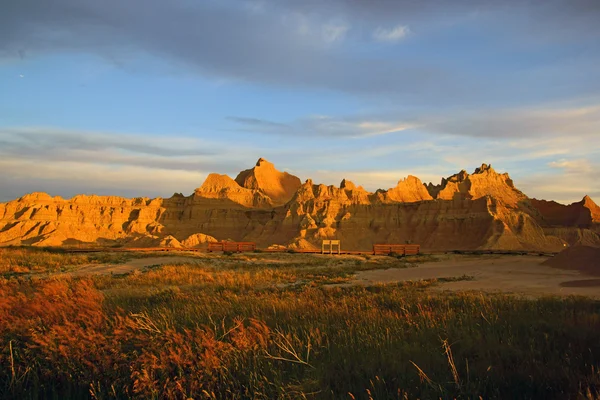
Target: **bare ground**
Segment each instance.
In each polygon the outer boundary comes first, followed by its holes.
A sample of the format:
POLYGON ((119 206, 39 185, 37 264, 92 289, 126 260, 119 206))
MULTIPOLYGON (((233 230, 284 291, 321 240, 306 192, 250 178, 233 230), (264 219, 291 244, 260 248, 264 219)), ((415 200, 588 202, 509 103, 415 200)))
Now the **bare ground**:
POLYGON ((68 274, 75 276, 83 276, 93 274, 124 274, 143 269, 154 265, 202 263, 218 264, 234 261, 251 264, 273 264, 304 263, 315 266, 315 262, 325 267, 328 263, 361 261, 373 264, 373 269, 357 271, 353 279, 346 283, 325 285, 330 287, 359 285, 368 286, 388 283, 462 277, 467 276, 473 279, 447 282, 440 281, 432 290, 473 291, 512 293, 534 296, 553 295, 581 295, 600 299, 600 279, 587 275, 575 270, 562 270, 541 264, 549 258, 540 256, 524 255, 484 255, 480 256, 462 255, 447 255, 437 256, 437 261, 414 264, 412 268, 402 268, 394 267, 395 259, 391 257, 372 257, 369 261, 357 256, 337 256, 278 254, 240 254, 227 259, 218 254, 197 254, 140 258, 130 260, 120 264, 92 264, 80 267, 68 274))
POLYGON ((466 280, 441 283, 433 290, 472 291, 515 293, 535 296, 550 295, 579 295, 600 298, 600 280, 576 271, 562 270, 542 265, 547 258, 538 256, 514 256, 510 255, 488 256, 469 256, 451 255, 437 262, 422 263, 418 268, 400 269, 371 270, 358 272, 351 284, 358 285, 371 285, 375 284, 429 279, 454 278, 465 275, 472 276, 474 280, 466 280))

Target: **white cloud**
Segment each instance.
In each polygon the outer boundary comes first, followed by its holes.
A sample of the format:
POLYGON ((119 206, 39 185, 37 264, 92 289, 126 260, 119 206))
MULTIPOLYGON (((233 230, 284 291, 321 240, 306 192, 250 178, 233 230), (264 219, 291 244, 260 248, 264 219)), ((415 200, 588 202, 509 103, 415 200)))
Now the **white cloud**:
POLYGON ((313 115, 284 123, 253 118, 239 117, 229 117, 228 120, 237 124, 240 130, 259 133, 292 136, 302 135, 307 136, 360 138, 365 137, 383 135, 415 128, 417 124, 407 123, 393 119, 386 120, 373 117, 340 117, 324 115, 313 115))
POLYGON ((408 26, 402 25, 398 25, 392 28, 388 29, 378 27, 373 33, 373 38, 378 41, 387 42, 395 42, 400 40, 406 37, 411 32, 408 26))
MULTIPOLYGON (((252 165, 258 157, 264 157, 275 163, 278 169, 288 169, 302 179, 312 178, 314 182, 338 185, 343 177, 370 190, 393 187, 399 179, 411 173, 426 182, 440 183, 440 179, 464 169, 470 172, 482 163, 491 163, 498 172, 509 172, 517 187, 529 196, 566 202, 579 201, 586 193, 600 202, 600 181, 596 178, 600 170, 600 145, 587 123, 592 112, 567 111, 557 114, 583 118, 569 134, 540 135, 541 130, 525 135, 476 136, 474 130, 467 135, 428 133, 410 121, 388 116, 366 115, 350 117, 315 115, 281 123, 250 118, 231 119, 244 133, 235 132, 236 146, 224 145, 232 140, 225 135, 213 135, 211 141, 173 135, 161 136, 72 131, 44 128, 0 128, 0 201, 6 201, 32 191, 44 190, 59 195, 72 195, 80 192, 129 196, 165 196, 175 192, 191 193, 200 184, 208 172, 226 173, 232 176, 252 165), (254 133, 279 134, 276 139, 254 133), (405 130, 400 134, 388 134, 405 130)), ((551 119, 543 124, 552 126, 551 119)))
POLYGON ((371 119, 363 119, 359 118, 353 119, 346 119, 329 116, 314 116, 298 122, 299 129, 318 135, 356 137, 364 137, 382 135, 414 128, 414 125, 404 123, 395 121, 387 121, 371 119))
POLYGON ((338 19, 325 20, 325 21, 309 17, 308 15, 296 13, 297 14, 285 15, 282 18, 285 25, 290 25, 295 26, 295 32, 301 36, 307 39, 307 44, 320 46, 321 44, 330 45, 344 40, 351 26, 338 19))
POLYGON ((564 204, 568 204, 579 201, 586 195, 591 196, 596 203, 600 203, 600 187, 595 183, 594 179, 596 175, 592 172, 587 172, 583 171, 577 172, 572 171, 563 173, 557 173, 553 171, 547 171, 529 175, 520 179, 520 186, 526 189, 525 193, 531 197, 548 200, 553 200, 564 204))
POLYGON ((249 164, 248 154, 260 153, 250 145, 243 145, 223 151, 222 143, 175 135, 156 136, 99 132, 71 131, 53 128, 0 128, 0 185, 0 201, 6 201, 32 191, 47 191, 57 195, 72 195, 80 192, 129 196, 166 196, 176 192, 190 193, 201 184, 207 173, 215 171, 226 173, 236 173, 249 164))
POLYGON ((584 173, 582 174, 590 173, 594 171, 594 166, 586 159, 576 159, 572 160, 564 159, 559 160, 550 162, 548 165, 553 168, 563 169, 565 173, 584 173))
POLYGON ((455 112, 449 115, 440 115, 424 116, 419 119, 428 131, 462 136, 501 138, 545 137, 563 135, 571 141, 577 140, 585 136, 596 136, 600 130, 600 105, 596 99, 595 103, 586 106, 558 105, 554 104, 510 109, 489 109, 460 112, 455 112))
POLYGON ((114 165, 97 162, 76 161, 62 161, 42 162, 38 160, 3 157, 0 161, 0 169, 11 173, 0 176, 0 186, 7 188, 8 192, 3 191, 1 201, 7 201, 20 196, 28 192, 45 191, 53 195, 58 195, 69 197, 80 193, 110 195, 118 195, 130 197, 148 196, 153 197, 161 196, 166 198, 175 192, 189 194, 195 188, 200 186, 207 174, 207 171, 196 171, 176 170, 164 168, 152 168, 128 165, 114 165))

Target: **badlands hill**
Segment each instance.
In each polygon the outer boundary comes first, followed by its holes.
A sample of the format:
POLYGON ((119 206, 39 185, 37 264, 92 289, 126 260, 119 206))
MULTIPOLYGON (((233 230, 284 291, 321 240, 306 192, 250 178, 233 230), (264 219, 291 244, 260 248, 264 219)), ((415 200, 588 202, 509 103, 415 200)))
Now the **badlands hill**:
POLYGON ((427 250, 488 249, 558 251, 568 244, 600 246, 600 208, 587 196, 580 202, 568 205, 529 198, 515 187, 507 173, 496 173, 492 167, 484 164, 471 174, 464 171, 441 180, 440 185, 424 184, 416 177, 409 176, 392 188, 372 193, 344 179, 339 186, 316 184, 309 179, 303 183, 295 176, 277 170, 274 165, 261 158, 253 168, 243 171, 234 179, 224 175, 210 174, 202 185, 190 196, 176 194, 169 198, 128 198, 80 195, 68 200, 42 193, 33 193, 0 205, 0 245, 71 246, 69 245, 198 247, 215 240, 234 240, 255 241, 260 247, 277 244, 295 248, 318 247, 322 239, 331 238, 341 239, 345 249, 367 250, 375 243, 419 243, 427 250))

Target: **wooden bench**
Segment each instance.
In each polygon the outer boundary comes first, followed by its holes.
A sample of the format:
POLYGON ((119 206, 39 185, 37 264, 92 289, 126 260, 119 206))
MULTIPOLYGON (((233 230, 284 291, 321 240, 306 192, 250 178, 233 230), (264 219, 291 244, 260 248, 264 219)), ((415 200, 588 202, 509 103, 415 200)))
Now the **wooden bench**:
POLYGON ((208 252, 218 251, 229 252, 239 252, 256 251, 256 244, 253 242, 230 242, 224 241, 222 242, 212 242, 208 244, 208 252))
POLYGON ((394 253, 400 255, 415 255, 419 254, 420 250, 420 245, 414 244, 373 244, 373 255, 389 255, 394 253))

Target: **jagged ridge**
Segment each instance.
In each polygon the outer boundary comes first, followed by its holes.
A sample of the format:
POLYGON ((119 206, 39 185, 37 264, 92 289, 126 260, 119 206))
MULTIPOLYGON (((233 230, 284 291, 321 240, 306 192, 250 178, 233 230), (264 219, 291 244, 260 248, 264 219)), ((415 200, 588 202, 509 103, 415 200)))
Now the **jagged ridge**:
POLYGON ((208 241, 228 239, 257 241, 260 246, 275 244, 303 247, 318 245, 323 238, 340 238, 347 249, 368 249, 374 242, 419 243, 427 249, 523 249, 558 250, 566 243, 600 244, 600 209, 589 197, 568 206, 528 198, 515 187, 508 174, 499 174, 485 163, 472 174, 463 171, 442 180, 440 185, 424 184, 413 175, 400 180, 396 187, 371 193, 344 178, 339 187, 313 184, 309 179, 302 185, 298 177, 280 171, 261 157, 253 168, 240 172, 235 180, 225 175, 210 174, 192 196, 175 195, 168 199, 126 198, 106 196, 77 196, 68 200, 38 192, 0 205, 0 245, 27 244, 40 246, 81 244, 188 247, 205 245, 208 241))

